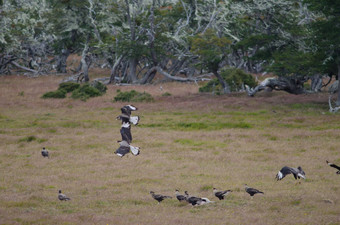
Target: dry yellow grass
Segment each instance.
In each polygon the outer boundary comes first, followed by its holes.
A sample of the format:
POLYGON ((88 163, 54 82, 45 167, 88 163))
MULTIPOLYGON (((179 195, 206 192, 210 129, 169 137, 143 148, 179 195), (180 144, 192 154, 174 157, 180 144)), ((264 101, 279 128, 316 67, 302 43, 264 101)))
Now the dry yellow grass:
POLYGON ((0 224, 340 224, 340 176, 335 174, 335 170, 325 164, 326 159, 340 164, 339 146, 340 140, 339 127, 339 116, 327 113, 327 94, 293 96, 283 93, 263 93, 253 98, 240 94, 229 96, 216 96, 197 94, 198 88, 195 84, 162 83, 163 91, 156 85, 129 87, 110 86, 106 95, 83 102, 71 99, 40 99, 43 93, 56 89, 62 77, 42 77, 34 79, 11 76, 0 78, 0 224), (141 116, 140 126, 132 127, 133 145, 141 147, 141 155, 120 158, 112 153, 118 146, 120 124, 115 119, 124 103, 112 103, 117 89, 144 91, 151 93, 157 101, 151 103, 133 103, 140 109, 135 114, 141 116), (175 189, 188 190, 191 194, 212 199, 214 204, 198 207, 181 204, 174 199, 166 199, 159 205, 151 197, 148 191, 174 196, 175 189), (298 184, 291 175, 278 182, 274 179, 279 169, 284 165, 296 167, 300 165, 305 170, 307 179, 298 184), (212 187, 234 190, 223 202, 213 196, 212 187), (264 191, 265 195, 257 195, 252 199, 243 190, 244 183, 264 191), (57 198, 59 188, 73 200, 61 203, 57 198), (39 151, 45 146, 51 154, 50 159, 43 159, 39 151), (162 92, 169 92, 172 96, 162 97, 162 92))

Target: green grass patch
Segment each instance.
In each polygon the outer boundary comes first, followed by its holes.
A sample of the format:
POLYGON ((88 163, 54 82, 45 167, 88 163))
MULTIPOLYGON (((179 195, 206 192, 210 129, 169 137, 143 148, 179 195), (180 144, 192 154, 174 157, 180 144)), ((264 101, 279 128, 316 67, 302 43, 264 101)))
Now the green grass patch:
POLYGON ((36 137, 31 135, 32 136, 29 136, 19 139, 19 142, 30 142, 35 141, 38 139, 36 137))

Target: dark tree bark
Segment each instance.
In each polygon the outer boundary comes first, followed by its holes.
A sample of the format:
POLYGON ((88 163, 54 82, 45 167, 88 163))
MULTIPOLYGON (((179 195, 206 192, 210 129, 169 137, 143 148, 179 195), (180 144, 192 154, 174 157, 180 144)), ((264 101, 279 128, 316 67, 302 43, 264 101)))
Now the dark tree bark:
POLYGON ((269 88, 273 90, 282 90, 292 94, 300 94, 305 93, 305 89, 304 89, 303 85, 307 80, 306 78, 288 77, 281 77, 277 78, 268 78, 263 81, 257 86, 254 88, 250 88, 246 84, 246 89, 249 96, 253 96, 258 92, 263 90, 269 88))
POLYGON ((56 69, 58 73, 67 73, 67 66, 66 62, 69 55, 70 55, 70 51, 67 49, 62 49, 61 53, 58 57, 56 69))
POLYGON ((10 70, 8 66, 10 64, 15 60, 18 59, 14 56, 5 54, 0 54, 0 74, 9 74, 10 72, 10 70))

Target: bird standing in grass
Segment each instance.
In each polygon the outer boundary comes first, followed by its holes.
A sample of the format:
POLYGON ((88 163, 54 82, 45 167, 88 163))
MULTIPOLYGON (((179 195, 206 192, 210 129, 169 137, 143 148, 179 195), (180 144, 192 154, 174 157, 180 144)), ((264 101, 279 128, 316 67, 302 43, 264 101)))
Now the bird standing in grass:
POLYGON ((45 157, 49 158, 49 153, 45 148, 44 146, 41 152, 42 155, 45 159, 45 157))
POLYGON ((226 196, 231 192, 233 191, 230 190, 220 191, 215 188, 213 188, 213 192, 216 197, 220 200, 224 199, 225 195, 226 196))
POLYGON ((282 180, 286 175, 293 174, 293 175, 295 179, 299 179, 301 178, 306 179, 305 174, 305 173, 300 166, 298 168, 294 168, 286 166, 285 166, 277 173, 276 178, 278 180, 282 180))
POLYGON ((175 193, 177 200, 181 202, 186 201, 186 196, 180 194, 179 191, 180 190, 175 190, 175 193))
POLYGON ((246 183, 245 185, 245 190, 250 196, 254 196, 254 195, 259 193, 263 194, 265 193, 254 188, 248 187, 246 183))
POLYGON ((151 191, 150 192, 150 193, 154 199, 158 201, 158 204, 162 201, 167 198, 171 198, 170 199, 173 197, 159 194, 155 194, 155 192, 151 191))
POLYGON ((340 174, 340 167, 332 163, 330 163, 330 162, 326 160, 326 162, 329 166, 334 168, 338 170, 336 173, 336 174, 340 174))
POLYGON ((61 201, 65 201, 72 200, 69 198, 64 194, 63 194, 61 190, 59 190, 58 199, 61 201))

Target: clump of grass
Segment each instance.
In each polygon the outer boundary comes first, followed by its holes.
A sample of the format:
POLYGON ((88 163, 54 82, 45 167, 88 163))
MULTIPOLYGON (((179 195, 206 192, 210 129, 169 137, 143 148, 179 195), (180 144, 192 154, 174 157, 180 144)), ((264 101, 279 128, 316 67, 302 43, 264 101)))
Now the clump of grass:
POLYGON ((162 94, 162 96, 167 97, 167 96, 171 96, 171 93, 167 92, 166 92, 162 94))
POLYGON ((24 91, 22 91, 17 94, 20 96, 24 96, 24 91))
POLYGON ((65 98, 67 93, 66 91, 62 89, 57 89, 59 90, 47 92, 44 94, 43 94, 42 98, 65 98))
POLYGON ((150 102, 154 101, 153 97, 149 93, 145 92, 141 93, 134 90, 129 91, 125 92, 121 92, 120 90, 117 90, 118 95, 114 97, 114 102, 119 102, 117 101, 126 102, 131 102, 129 101, 136 102, 150 102))
POLYGON ((38 139, 34 136, 29 136, 19 139, 19 142, 31 142, 36 140, 38 139))
POLYGON ((213 189, 213 186, 211 185, 204 185, 200 187, 200 190, 203 191, 208 191, 213 189))

